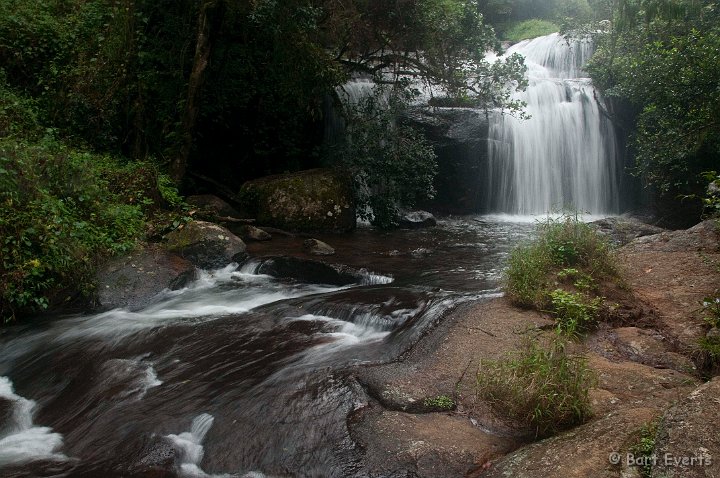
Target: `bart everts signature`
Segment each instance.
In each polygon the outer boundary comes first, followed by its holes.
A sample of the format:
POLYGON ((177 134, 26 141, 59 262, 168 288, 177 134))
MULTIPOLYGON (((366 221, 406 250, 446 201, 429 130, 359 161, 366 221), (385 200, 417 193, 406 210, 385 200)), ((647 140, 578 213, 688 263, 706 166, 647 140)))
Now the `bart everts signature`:
POLYGON ((628 466, 657 466, 659 465, 669 467, 703 467, 712 465, 712 457, 708 454, 704 454, 689 456, 678 456, 668 453, 661 455, 636 455, 632 453, 621 454, 613 451, 608 458, 609 462, 614 465, 622 464, 628 466))

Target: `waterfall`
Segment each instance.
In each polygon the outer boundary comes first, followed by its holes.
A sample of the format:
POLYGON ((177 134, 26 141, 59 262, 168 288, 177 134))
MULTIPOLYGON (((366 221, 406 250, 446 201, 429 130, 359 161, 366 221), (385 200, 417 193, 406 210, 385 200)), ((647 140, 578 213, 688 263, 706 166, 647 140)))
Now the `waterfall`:
POLYGON ((528 68, 529 86, 525 92, 515 93, 515 98, 527 102, 526 111, 532 119, 520 120, 507 114, 491 116, 488 151, 490 163, 488 197, 489 210, 493 212, 525 215, 546 213, 568 208, 591 214, 611 214, 619 212, 619 167, 615 133, 609 120, 602 114, 599 102, 603 101, 589 79, 583 77, 582 67, 592 54, 593 48, 589 40, 567 40, 557 33, 518 43, 510 48, 505 54, 519 53, 525 57, 528 68))

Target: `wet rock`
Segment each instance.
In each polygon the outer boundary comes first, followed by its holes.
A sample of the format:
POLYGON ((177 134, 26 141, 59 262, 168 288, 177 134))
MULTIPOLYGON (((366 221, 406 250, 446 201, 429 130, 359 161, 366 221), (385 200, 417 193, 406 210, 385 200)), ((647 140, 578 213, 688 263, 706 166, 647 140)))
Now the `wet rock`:
POLYGON ((242 240, 247 242, 252 241, 258 242, 267 241, 272 239, 272 235, 264 230, 254 226, 248 225, 243 225, 235 230, 242 240))
POLYGON ((168 478, 178 476, 175 469, 177 461, 180 457, 177 450, 169 441, 158 436, 148 439, 140 453, 140 459, 130 467, 130 476, 141 476, 145 478, 168 478))
POLYGON ((716 378, 695 390, 679 403, 667 411, 661 421, 656 437, 655 453, 658 458, 658 464, 652 470, 652 477, 705 477, 720 476, 720 434, 718 434, 718 425, 720 418, 720 378, 716 378), (665 463, 665 454, 681 462, 665 463), (683 456, 689 461, 683 462, 683 456))
POLYGON ((414 229, 432 227, 437 226, 437 220, 432 214, 426 211, 422 211, 410 211, 401 213, 399 220, 399 227, 406 229, 414 229))
POLYGON ((303 242, 303 246, 305 250, 309 253, 313 255, 323 256, 334 255, 336 251, 331 246, 324 242, 316 239, 308 239, 303 242))
POLYGON ((8 428, 13 426, 13 419, 15 404, 15 402, 4 397, 0 397, 0 438, 4 437, 10 430, 8 428))
POLYGON ((353 230, 356 224, 356 216, 350 180, 331 170, 315 169, 296 173, 271 176, 248 182, 242 186, 240 194, 245 206, 257 219, 258 223, 296 232, 347 232, 353 230))
POLYGON ((647 224, 631 216, 623 216, 621 217, 614 217, 606 218, 590 223, 602 234, 609 238, 611 242, 617 245, 625 245, 638 238, 665 232, 665 229, 649 224, 647 224))
POLYGON ((214 195, 207 194, 205 195, 199 195, 189 196, 186 200, 187 203, 197 209, 196 216, 202 218, 211 219, 211 220, 217 217, 225 217, 240 218, 240 213, 225 201, 214 195))
POLYGON ((193 221, 167 235, 166 247, 168 251, 175 253, 188 260, 198 267, 203 269, 220 268, 232 262, 242 262, 246 257, 246 247, 242 240, 225 228, 212 223, 201 221, 193 221))
POLYGON ((96 300, 99 306, 104 309, 121 308, 127 308, 134 310, 142 308, 149 304, 154 296, 166 289, 174 290, 182 287, 195 278, 195 268, 192 263, 167 251, 156 245, 146 244, 125 256, 112 259, 100 267, 96 274, 97 287, 96 300))
POLYGON ((305 283, 312 283, 342 286, 361 282, 362 276, 359 272, 346 266, 332 265, 323 262, 291 257, 282 256, 266 260, 257 268, 257 273, 285 279, 293 279, 305 283))
POLYGON ((428 208, 432 211, 453 214, 471 214, 483 210, 487 195, 488 147, 488 121, 486 115, 476 110, 461 108, 413 108, 404 119, 412 126, 420 129, 431 142, 437 156, 438 172, 435 182, 436 194, 434 199, 421 207, 428 208))

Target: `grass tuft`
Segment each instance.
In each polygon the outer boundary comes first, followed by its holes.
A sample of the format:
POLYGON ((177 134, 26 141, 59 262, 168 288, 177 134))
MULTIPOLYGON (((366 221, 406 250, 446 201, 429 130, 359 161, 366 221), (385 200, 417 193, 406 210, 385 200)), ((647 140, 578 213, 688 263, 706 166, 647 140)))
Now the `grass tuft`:
POLYGON ((543 347, 535 340, 528 340, 522 350, 499 361, 483 362, 481 369, 477 376, 478 395, 489 402, 497 412, 519 423, 531 425, 537 437, 549 436, 558 431, 587 421, 592 415, 589 393, 590 388, 596 383, 595 373, 589 368, 586 357, 570 354, 567 349, 567 343, 560 337, 555 337, 548 347, 543 347))

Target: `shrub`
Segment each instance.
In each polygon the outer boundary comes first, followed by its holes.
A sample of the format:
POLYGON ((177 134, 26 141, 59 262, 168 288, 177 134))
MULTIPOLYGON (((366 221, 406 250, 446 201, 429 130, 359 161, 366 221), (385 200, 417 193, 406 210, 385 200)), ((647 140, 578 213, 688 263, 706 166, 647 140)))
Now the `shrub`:
POLYGON ((596 382, 595 373, 588 367, 586 357, 571 355, 567 350, 567 343, 557 336, 548 347, 543 347, 535 340, 528 340, 523 350, 502 360, 494 362, 484 362, 477 378, 478 394, 490 403, 497 412, 521 424, 529 424, 534 430, 536 436, 547 436, 571 426, 585 422, 591 415, 589 390, 596 382))
POLYGON ((556 289, 557 279, 562 279, 572 276, 576 277, 573 284, 577 289, 594 288, 596 283, 605 279, 618 279, 618 273, 610 245, 593 227, 580 221, 577 215, 565 215, 558 219, 549 218, 538 224, 538 237, 531 242, 518 246, 511 252, 505 276, 505 289, 510 299, 519 306, 546 309, 551 306, 551 292, 556 289))
POLYGON ((398 119, 410 99, 404 91, 396 90, 388 91, 377 85, 375 94, 362 99, 359 104, 349 109, 346 140, 339 153, 342 170, 349 173, 353 179, 355 199, 359 218, 370 220, 373 225, 382 228, 391 228, 398 225, 399 212, 401 208, 412 208, 419 200, 432 198, 434 194, 433 180, 437 172, 436 156, 432 146, 422 134, 410 127, 398 123, 398 119))
POLYGON ((72 299, 78 294, 86 296, 93 290, 92 277, 95 264, 99 256, 126 251, 134 247, 135 241, 143 232, 144 219, 143 208, 149 203, 147 198, 137 197, 135 201, 129 201, 116 192, 124 186, 108 179, 131 170, 132 166, 120 164, 111 158, 69 148, 47 137, 37 142, 9 139, 0 140, 0 229, 2 261, 0 265, 0 317, 7 322, 23 314, 44 309, 53 304, 72 299))

